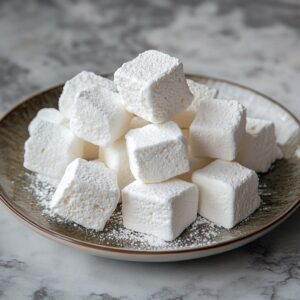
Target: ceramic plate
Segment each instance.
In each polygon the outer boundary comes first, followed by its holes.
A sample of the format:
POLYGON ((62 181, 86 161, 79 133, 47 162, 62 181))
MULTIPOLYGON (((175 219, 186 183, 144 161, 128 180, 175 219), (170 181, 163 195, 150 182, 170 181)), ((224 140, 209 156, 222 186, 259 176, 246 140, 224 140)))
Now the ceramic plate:
MULTIPOLYGON (((140 261, 176 261, 197 258, 217 254, 241 246, 261 236, 271 230, 298 208, 300 200, 300 159, 295 156, 277 161, 269 172, 260 176, 260 193, 262 200, 262 206, 252 215, 233 229, 229 231, 218 227, 200 217, 177 239, 171 243, 163 242, 153 237, 126 230, 122 225, 122 220, 119 206, 103 232, 99 233, 85 229, 72 223, 65 223, 59 219, 47 216, 43 204, 50 199, 54 189, 34 174, 23 168, 24 142, 28 137, 27 126, 40 108, 47 107, 57 107, 58 98, 63 86, 57 86, 28 98, 3 117, 0 123, 0 197, 5 206, 22 221, 41 234, 70 246, 78 248, 100 256, 123 260, 140 261)), ((231 82, 200 76, 188 76, 194 80, 219 89, 219 98, 239 99, 247 108, 250 116, 270 119, 276 122, 276 132, 278 141, 287 156, 290 148, 283 146, 287 143, 293 147, 299 142, 299 123, 293 115, 273 100, 257 92, 231 82)))

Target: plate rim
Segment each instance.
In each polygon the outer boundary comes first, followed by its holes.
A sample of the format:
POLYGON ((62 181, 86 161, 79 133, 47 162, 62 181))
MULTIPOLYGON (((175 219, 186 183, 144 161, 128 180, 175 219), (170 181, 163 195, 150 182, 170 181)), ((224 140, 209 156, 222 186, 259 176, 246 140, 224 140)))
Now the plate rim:
MULTIPOLYGON (((22 209, 18 208, 3 191, 0 191, 0 200, 10 212, 29 227, 42 235, 64 244, 71 246, 79 247, 84 250, 102 253, 111 253, 123 255, 139 256, 143 256, 147 255, 152 256, 184 254, 205 252, 209 250, 215 250, 234 244, 242 243, 243 240, 251 240, 255 239, 255 236, 261 236, 270 229, 271 230, 281 223, 289 214, 295 212, 300 205, 300 197, 290 206, 283 211, 278 217, 258 230, 255 230, 242 237, 237 237, 229 241, 222 242, 207 246, 188 248, 183 248, 160 250, 146 250, 132 249, 95 244, 79 240, 75 238, 64 235, 46 227, 33 220, 24 213, 22 209)), ((191 77, 199 77, 208 80, 216 81, 225 83, 253 92, 253 93, 265 98, 282 109, 291 116, 300 128, 300 122, 295 115, 284 106, 272 98, 254 89, 238 83, 225 79, 198 74, 193 74, 187 73, 186 76, 191 77)), ((24 104, 32 99, 32 98, 63 86, 63 84, 58 84, 39 91, 31 95, 24 98, 14 106, 0 118, 0 127, 3 121, 14 111, 24 104)), ((105 77, 113 75, 111 74, 102 74, 105 77)))

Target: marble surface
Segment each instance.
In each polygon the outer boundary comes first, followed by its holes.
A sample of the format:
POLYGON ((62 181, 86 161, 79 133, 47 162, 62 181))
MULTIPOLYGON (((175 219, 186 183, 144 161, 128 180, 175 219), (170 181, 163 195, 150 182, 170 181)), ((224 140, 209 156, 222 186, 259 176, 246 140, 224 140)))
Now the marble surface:
MULTIPOLYGON (((87 1, 31 0, 25 1, 0 1, 0 110, 1 116, 25 96, 63 81, 85 68, 100 73, 109 72, 144 49, 156 48, 180 57, 187 72, 205 74, 232 80, 250 86, 275 98, 291 110, 300 119, 299 87, 300 83, 300 4, 297 0, 251 1, 234 0, 214 1, 137 1, 87 1)), ((220 255, 188 262, 157 264, 125 263, 94 257, 63 246, 39 236, 20 223, 2 207, 0 207, 0 299, 89 299, 93 300, 138 299, 299 299, 300 289, 300 214, 299 210, 285 222, 266 236, 242 248, 220 255)))

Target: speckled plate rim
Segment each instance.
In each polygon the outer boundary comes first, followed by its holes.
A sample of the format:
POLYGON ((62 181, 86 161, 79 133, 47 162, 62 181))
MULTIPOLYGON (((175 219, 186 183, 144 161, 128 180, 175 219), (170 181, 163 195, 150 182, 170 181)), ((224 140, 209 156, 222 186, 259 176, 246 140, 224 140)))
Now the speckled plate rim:
MULTIPOLYGON (((47 228, 36 222, 30 218, 18 207, 14 203, 14 202, 0 190, 0 200, 9 211, 25 224, 37 232, 49 238, 62 243, 88 252, 92 254, 115 259, 137 261, 174 261, 191 259, 208 256, 234 249, 250 242, 262 236, 276 227, 293 213, 300 205, 300 198, 296 199, 292 205, 286 209, 276 218, 258 230, 254 230, 246 235, 224 242, 222 242, 207 246, 166 250, 138 250, 94 244, 69 237, 47 228)), ((249 87, 223 79, 203 75, 187 74, 187 76, 196 76, 208 80, 221 82, 244 89, 263 97, 287 112, 296 122, 300 126, 299 120, 287 109, 272 98, 249 87)), ((38 92, 26 98, 20 102, 5 114, 0 120, 0 127, 5 119, 15 110, 25 103, 38 95, 44 94, 53 89, 63 85, 59 84, 38 92)))

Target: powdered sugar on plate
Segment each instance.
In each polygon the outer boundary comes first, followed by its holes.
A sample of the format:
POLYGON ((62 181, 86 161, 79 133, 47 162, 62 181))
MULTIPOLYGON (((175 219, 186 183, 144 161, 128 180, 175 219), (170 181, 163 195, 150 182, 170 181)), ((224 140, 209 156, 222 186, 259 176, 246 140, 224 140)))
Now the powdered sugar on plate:
POLYGON ((32 193, 43 209, 43 214, 48 215, 52 221, 56 223, 60 226, 65 226, 65 230, 71 231, 73 236, 86 237, 87 240, 91 240, 99 245, 124 248, 128 248, 136 250, 173 250, 178 249, 199 247, 211 245, 215 243, 215 239, 218 235, 221 229, 209 221, 198 215, 196 221, 185 230, 180 237, 171 242, 167 242, 154 236, 133 231, 126 229, 123 225, 121 210, 121 203, 118 207, 106 225, 103 231, 99 232, 92 230, 88 230, 81 226, 71 222, 67 222, 59 217, 52 215, 49 207, 49 203, 55 190, 56 182, 46 177, 31 173, 26 173, 28 186, 24 187, 31 193, 32 193))

